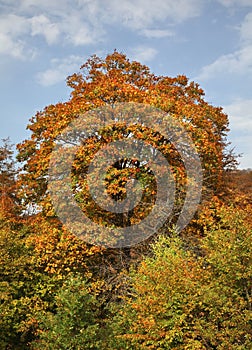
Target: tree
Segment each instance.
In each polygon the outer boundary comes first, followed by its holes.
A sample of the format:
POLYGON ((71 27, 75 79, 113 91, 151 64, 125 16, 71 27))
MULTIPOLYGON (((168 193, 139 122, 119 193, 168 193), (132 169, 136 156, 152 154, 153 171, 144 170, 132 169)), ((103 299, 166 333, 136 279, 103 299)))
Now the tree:
MULTIPOLYGON (((200 155, 203 168, 205 194, 219 193, 223 185, 223 171, 225 167, 226 151, 226 144, 225 137, 228 130, 228 122, 227 117, 220 108, 214 107, 203 100, 204 93, 197 83, 191 82, 184 75, 173 78, 155 75, 150 72, 149 68, 135 61, 130 62, 125 55, 116 51, 103 59, 93 56, 81 67, 82 72, 71 76, 67 78, 67 84, 72 90, 69 101, 48 106, 32 118, 28 127, 32 133, 31 138, 18 145, 19 154, 18 160, 25 162, 24 173, 20 175, 21 191, 26 202, 40 204, 47 215, 53 215, 48 192, 48 170, 51 153, 55 144, 55 140, 71 122, 81 115, 85 118, 91 118, 85 112, 108 105, 113 107, 122 102, 133 102, 156 107, 174 117, 185 128, 192 139, 200 155)), ((123 159, 117 162, 109 169, 106 180, 108 194, 114 199, 118 201, 125 199, 127 179, 133 176, 140 179, 144 184, 146 196, 139 206, 126 215, 120 213, 114 214, 103 209, 94 203, 89 193, 86 176, 88 167, 96 152, 103 146, 114 140, 133 137, 132 135, 153 145, 165 156, 171 167, 173 175, 179 185, 176 192, 177 198, 174 213, 175 218, 185 196, 186 170, 180 155, 170 140, 165 138, 161 134, 142 125, 127 126, 122 123, 115 123, 84 140, 82 146, 78 151, 72 165, 72 188, 76 200, 87 215, 96 222, 103 225, 114 225, 118 227, 124 227, 137 222, 147 215, 155 198, 156 192, 155 182, 152 178, 154 174, 136 159, 123 159)))
POLYGON ((98 321, 99 313, 99 304, 95 298, 95 296, 90 294, 88 289, 90 288, 85 280, 81 275, 76 274, 67 278, 55 296, 56 307, 54 312, 45 312, 40 314, 39 319, 38 339, 31 344, 31 349, 51 349, 70 350, 99 349, 102 341, 100 337, 102 333, 100 329, 98 321))
POLYGON ((209 230, 205 232, 205 237, 199 242, 200 255, 195 255, 193 246, 189 247, 183 240, 175 235, 169 238, 162 236, 154 246, 154 253, 152 257, 145 258, 137 269, 132 272, 132 287, 131 292, 123 305, 116 305, 114 320, 112 324, 111 349, 245 349, 249 349, 252 339, 252 293, 251 284, 252 270, 251 229, 242 210, 235 213, 232 207, 226 208, 222 206, 218 211, 219 220, 215 222, 209 230))
POLYGON ((27 349, 28 343, 33 337, 33 332, 36 327, 35 319, 31 316, 34 311, 42 307, 43 303, 40 298, 36 293, 36 288, 42 278, 41 273, 36 267, 33 260, 33 248, 27 244, 27 238, 29 235, 29 227, 21 221, 18 223, 10 219, 1 219, 0 228, 0 288, 1 292, 0 313, 0 326, 1 330, 0 341, 0 347, 3 349, 27 349))
MULTIPOLYGON (((69 101, 48 106, 31 118, 28 128, 31 132, 31 137, 17 146, 19 152, 18 159, 24 166, 19 175, 19 195, 25 207, 30 204, 43 211, 31 217, 31 234, 28 240, 34 249, 32 261, 45 280, 52 280, 54 293, 68 274, 78 272, 90 277, 97 284, 96 289, 103 309, 114 300, 120 300, 126 293, 129 285, 125 285, 126 273, 131 264, 142 259, 141 254, 149 250, 149 241, 130 248, 116 249, 105 249, 79 240, 62 225, 55 215, 49 191, 48 177, 52 153, 59 137, 71 123, 79 120, 83 123, 92 121, 92 111, 104 107, 112 108, 116 111, 119 103, 129 102, 139 104, 143 110, 147 106, 158 109, 171 116, 183 126, 192 139, 199 154, 203 169, 203 181, 204 199, 218 194, 223 188, 223 173, 226 162, 226 142, 225 137, 228 130, 228 122, 227 117, 220 108, 214 107, 204 101, 204 93, 197 83, 191 82, 184 75, 174 78, 153 75, 149 68, 135 61, 131 62, 125 55, 115 51, 104 59, 93 56, 81 67, 81 72, 67 78, 67 84, 72 90, 69 101)), ((163 154, 170 166, 171 172, 175 180, 175 205, 169 225, 176 221, 186 195, 187 173, 181 156, 169 137, 165 137, 160 133, 143 125, 127 125, 115 122, 82 140, 81 146, 76 153, 71 168, 71 189, 76 202, 84 213, 93 221, 102 227, 124 227, 138 222, 147 216, 156 198, 157 187, 152 170, 136 159, 124 157, 109 167, 105 179, 107 191, 110 197, 118 202, 125 199, 128 189, 129 178, 139 180, 144 188, 144 194, 139 205, 127 213, 115 213, 102 209, 91 197, 87 181, 88 168, 97 151, 113 141, 127 139, 134 137, 151 145, 163 154)), ((42 280, 38 289, 45 291, 45 297, 39 297, 41 309, 53 312, 55 304, 51 292, 42 280)), ((76 212, 69 210, 69 205, 66 200, 67 219, 76 212)), ((32 314, 29 319, 37 324, 37 315, 32 314)), ((33 292, 39 295, 44 292, 33 292)), ((77 138, 82 136, 76 133, 77 138)), ((190 159, 189 152, 186 157, 190 159)))
MULTIPOLYGON (((89 296, 85 280, 92 277, 87 266, 88 259, 81 241, 67 239, 61 231, 42 221, 41 217, 33 217, 28 219, 19 218, 19 222, 8 219, 2 219, 0 223, 0 331, 0 349, 29 349, 32 343, 37 344, 39 330, 42 329, 42 317, 53 315, 58 308, 60 316, 55 317, 55 326, 52 330, 58 329, 62 330, 61 318, 65 315, 65 322, 71 321, 71 317, 59 302, 58 294, 62 293, 73 308, 79 306, 79 311, 83 310, 82 302, 87 297, 87 307, 90 300, 95 300, 94 295, 100 291, 105 284, 97 281, 92 290, 93 294, 89 296), (66 292, 68 280, 73 281, 73 286, 66 292), (72 293, 76 293, 76 298, 70 299, 72 293), (46 236, 45 230, 48 234, 48 230, 52 231, 46 236)), ((87 318, 97 305, 97 315, 99 312, 98 301, 84 317, 87 325, 87 318)), ((89 265, 92 265, 92 252, 90 248, 88 252, 89 260, 89 265)), ((42 348, 43 343, 38 348, 42 348)), ((50 346, 55 345, 51 342, 50 346)), ((68 326, 66 322, 66 331, 68 326)))
POLYGON ((3 144, 0 148, 0 213, 1 217, 9 218, 14 215, 18 213, 19 206, 19 202, 17 196, 17 185, 16 181, 17 171, 15 167, 15 163, 13 159, 13 152, 12 147, 13 147, 10 143, 9 139, 3 139, 3 144))

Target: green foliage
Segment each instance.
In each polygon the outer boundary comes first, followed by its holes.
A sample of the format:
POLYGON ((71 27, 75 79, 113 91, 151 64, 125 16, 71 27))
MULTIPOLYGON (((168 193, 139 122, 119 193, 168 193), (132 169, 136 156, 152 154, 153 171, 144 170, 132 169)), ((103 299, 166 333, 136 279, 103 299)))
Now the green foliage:
POLYGON ((39 317, 39 329, 38 331, 39 339, 33 342, 31 348, 40 350, 41 349, 79 350, 84 349, 100 349, 101 341, 99 337, 102 333, 99 327, 98 321, 99 311, 99 305, 95 297, 90 294, 88 285, 81 275, 76 274, 68 277, 55 296, 56 307, 54 311, 42 313, 39 317))
POLYGON ((34 290, 39 276, 38 272, 31 263, 32 250, 25 243, 27 232, 27 227, 11 223, 6 220, 1 220, 0 235, 0 288, 1 292, 0 323, 1 332, 0 341, 0 349, 25 349, 29 340, 30 340, 33 326, 32 322, 25 322, 31 313, 31 311, 36 303, 37 296, 34 290))
POLYGON ((0 219, 0 293, 1 297, 0 312, 0 327, 1 331, 0 340, 0 349, 28 349, 31 341, 35 339, 38 326, 37 316, 49 310, 53 310, 55 303, 54 299, 57 291, 63 283, 61 278, 56 275, 52 276, 45 271, 39 260, 30 239, 32 235, 31 226, 24 222, 19 218, 19 223, 4 219, 0 219))
POLYGON ((129 297, 122 309, 118 308, 112 327, 114 331, 114 338, 111 342, 111 348, 116 349, 226 349, 249 349, 252 342, 252 310, 251 306, 252 298, 251 290, 252 272, 252 244, 251 227, 247 226, 240 212, 236 213, 229 209, 222 208, 219 213, 219 223, 206 233, 205 237, 200 243, 201 255, 196 256, 180 238, 173 236, 171 238, 161 237, 154 247, 154 256, 146 258, 132 275, 132 284, 133 296, 129 297))

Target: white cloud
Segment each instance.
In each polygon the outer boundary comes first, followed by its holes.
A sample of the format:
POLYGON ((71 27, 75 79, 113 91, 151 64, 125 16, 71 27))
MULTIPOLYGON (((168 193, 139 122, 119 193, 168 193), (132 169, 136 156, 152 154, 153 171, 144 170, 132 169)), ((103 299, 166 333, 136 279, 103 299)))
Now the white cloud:
POLYGON ((5 34, 1 33, 0 34, 0 54, 7 54, 15 58, 23 59, 24 57, 24 44, 22 41, 18 41, 14 42, 11 38, 11 37, 5 34))
POLYGON ((252 45, 250 45, 245 47, 230 54, 224 55, 221 56, 212 63, 202 68, 199 74, 194 80, 207 80, 212 78, 216 78, 217 75, 222 74, 247 74, 252 72, 252 45))
POLYGON ((241 39, 244 43, 245 45, 247 41, 248 42, 252 42, 252 11, 245 16, 245 18, 240 27, 240 31, 241 39))
POLYGON ((172 31, 167 29, 145 29, 140 33, 142 34, 148 38, 157 38, 155 39, 161 38, 174 36, 176 34, 172 31))
POLYGON ((230 7, 237 6, 237 4, 240 8, 240 6, 249 7, 251 6, 252 8, 252 0, 219 0, 217 1, 223 5, 223 6, 230 7))
MULTIPOLYGON (((11 2, 16 2, 15 7, 23 13, 27 13, 27 15, 42 14, 49 13, 55 16, 55 15, 64 13, 67 9, 67 8, 71 9, 71 3, 73 4, 74 1, 65 0, 61 0, 60 2, 56 0, 14 0, 11 2)), ((8 0, 4 1, 8 2, 8 0)))
POLYGON ((238 29, 240 33, 240 39, 239 44, 240 48, 233 52, 229 54, 223 55, 219 57, 213 62, 206 66, 202 68, 197 79, 201 80, 205 80, 213 78, 220 74, 238 74, 243 75, 252 73, 252 11, 245 16, 245 17, 238 29))
POLYGON ((140 46, 138 47, 137 47, 132 50, 132 54, 131 56, 133 60, 139 61, 144 63, 150 61, 154 59, 158 52, 156 49, 149 47, 140 46))
POLYGON ((3 32, 0 23, 0 32, 6 36, 11 43, 8 46, 16 47, 16 57, 23 55, 17 52, 26 50, 20 46, 19 40, 21 36, 24 47, 28 44, 31 36, 41 35, 49 45, 56 44, 71 44, 75 46, 80 46, 94 44, 104 39, 107 27, 114 26, 123 26, 149 38, 159 38, 171 36, 173 33, 166 28, 171 24, 175 24, 199 15, 201 11, 202 4, 202 0, 157 0, 154 2, 151 0, 125 0, 121 1, 115 0, 64 0, 60 1, 50 0, 11 0, 13 1, 2 0, 2 9, 6 19, 2 21, 3 32), (16 41, 19 45, 15 46, 16 41))
POLYGON ((102 40, 104 32, 98 23, 94 28, 94 25, 89 23, 82 19, 81 15, 77 13, 74 15, 70 16, 63 21, 61 29, 62 29, 64 39, 69 43, 75 46, 80 46, 92 44, 96 44, 102 40))
POLYGON ((14 36, 15 35, 19 35, 27 33, 29 29, 29 23, 26 17, 13 14, 9 14, 5 16, 2 15, 0 18, 0 32, 8 33, 9 34, 14 36))
POLYGON ((229 114, 230 126, 236 130, 242 130, 248 132, 248 130, 251 134, 251 138, 252 136, 252 99, 243 99, 239 98, 241 99, 237 99, 232 103, 228 105, 223 108, 225 113, 229 114))
POLYGON ((54 85, 65 80, 67 76, 72 74, 78 70, 83 62, 83 57, 72 55, 68 57, 61 60, 56 58, 51 60, 51 68, 37 74, 37 77, 38 83, 46 87, 54 85))
MULTIPOLYGON (((119 22, 133 29, 147 29, 157 23, 164 21, 170 21, 170 23, 175 23, 183 21, 187 19, 195 17, 200 14, 202 2, 201 0, 165 0, 167 1, 159 0, 154 1, 152 0, 126 0, 122 1, 114 0, 108 0, 104 8, 107 17, 111 19, 115 22, 119 22)), ((100 5, 104 4, 104 2, 100 0, 100 5)))
POLYGON ((241 168, 252 168, 252 149, 251 145, 252 135, 252 99, 245 99, 239 98, 230 104, 223 107, 224 112, 228 114, 230 123, 230 131, 231 129, 230 138, 233 146, 239 145, 239 152, 237 153, 242 153, 242 157, 238 159, 241 168))
POLYGON ((57 24, 55 23, 51 23, 49 19, 44 15, 37 15, 39 16, 35 16, 30 19, 31 27, 31 34, 32 36, 39 35, 39 34, 44 36, 46 40, 49 45, 52 44, 56 43, 58 38, 59 38, 60 30, 57 24))
POLYGON ((230 138, 231 143, 231 147, 234 148, 234 153, 241 156, 237 159, 239 163, 238 168, 243 169, 248 169, 248 168, 252 169, 252 153, 250 145, 251 145, 251 135, 245 135, 243 134, 239 136, 235 135, 231 135, 230 138), (238 144, 239 146, 239 151, 238 148, 238 144))
POLYGON ((29 22, 25 17, 12 14, 8 14, 10 15, 0 17, 0 54, 8 55, 9 56, 20 59, 32 59, 35 54, 35 50, 28 48, 26 44, 25 40, 23 40, 23 36, 29 33, 29 22))

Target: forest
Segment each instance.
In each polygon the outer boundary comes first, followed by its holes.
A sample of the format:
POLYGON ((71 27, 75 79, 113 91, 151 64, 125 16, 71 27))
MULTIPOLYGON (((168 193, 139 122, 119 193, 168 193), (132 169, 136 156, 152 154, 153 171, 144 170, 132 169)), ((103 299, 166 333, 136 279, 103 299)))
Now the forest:
MULTIPOLYGON (((3 139, 0 148, 0 348, 5 350, 38 349, 58 350, 109 349, 248 350, 252 348, 252 169, 239 170, 239 158, 228 141, 228 117, 220 107, 216 107, 206 102, 203 88, 183 75, 175 77, 155 76, 146 65, 128 59, 125 54, 114 51, 103 59, 94 55, 85 62, 79 72, 68 77, 66 81, 71 93, 68 101, 49 105, 31 117, 29 124, 30 137, 14 147, 8 139, 3 139), (141 184, 142 194, 139 203, 128 211, 109 211, 107 196, 95 200, 89 190, 88 174, 90 164, 101 149, 111 142, 138 139, 141 143, 131 142, 134 147, 141 147, 142 160, 127 153, 123 143, 118 143, 126 155, 110 164, 101 163, 106 172, 104 180, 107 195, 115 203, 127 202, 127 191, 137 195, 137 187, 128 187, 129 179, 135 179, 141 184), (160 195, 159 180, 154 180, 157 173, 172 179, 172 208, 161 226, 147 235, 144 228, 136 239, 126 236, 151 215, 160 195), (71 199, 65 196, 62 180, 64 171, 59 166, 68 155, 68 148, 60 147, 55 159, 51 158, 57 143, 72 142, 73 138, 81 140, 70 167, 71 199), (161 155, 169 165, 169 175, 163 164, 158 164, 154 172, 147 160, 143 144, 156 150, 155 157, 161 155), (113 122, 102 125, 98 131, 91 129, 105 110, 113 122), (76 206, 89 219, 81 224, 81 235, 77 234, 79 224, 73 225, 76 215, 76 206), (129 112, 131 121, 137 116, 138 124, 118 118, 129 112), (60 201, 58 207, 52 199, 52 183, 60 201), (152 111, 152 126, 141 122, 152 111), (170 128, 167 135, 161 134, 161 123, 170 128), (85 132, 75 126, 84 125, 85 132), (124 231, 125 237, 115 235, 124 231), (73 197, 75 206, 71 207, 73 197), (89 226, 89 221, 96 224, 89 226)), ((94 170, 92 181, 98 188, 98 171, 94 170)))

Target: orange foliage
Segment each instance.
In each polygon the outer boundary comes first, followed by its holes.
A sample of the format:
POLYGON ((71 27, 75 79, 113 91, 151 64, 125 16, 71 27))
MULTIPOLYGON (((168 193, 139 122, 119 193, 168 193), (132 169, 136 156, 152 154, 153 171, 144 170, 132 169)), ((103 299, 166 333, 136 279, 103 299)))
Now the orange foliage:
MULTIPOLYGON (((19 154, 18 159, 25 162, 25 172, 20 176, 21 194, 26 201, 41 204, 45 211, 52 214, 48 205, 47 180, 47 173, 50 156, 54 145, 55 138, 77 117, 89 110, 108 104, 112 105, 119 102, 135 102, 153 106, 172 115, 183 125, 190 135, 201 157, 204 179, 204 188, 211 193, 218 193, 223 185, 223 173, 225 153, 225 135, 228 130, 228 124, 227 117, 220 108, 214 107, 203 100, 204 93, 198 84, 189 81, 187 77, 181 75, 174 78, 163 76, 157 76, 151 73, 149 68, 135 61, 130 62, 125 55, 115 51, 104 59, 93 56, 81 67, 81 73, 75 74, 67 78, 67 84, 72 89, 70 101, 48 106, 32 118, 28 127, 32 133, 31 138, 18 145, 19 154)), ((143 128, 135 127, 131 132, 135 133, 136 137, 146 139, 158 147, 168 159, 177 180, 183 182, 186 175, 184 167, 175 149, 159 135, 143 128)), ((121 126, 116 126, 114 132, 105 131, 103 140, 98 141, 95 136, 85 143, 78 160, 82 162, 105 142, 109 142, 115 137, 127 137, 130 132, 121 126)), ((110 187, 111 195, 122 194, 125 189, 120 176, 118 176, 116 188, 110 187)), ((77 177, 77 182, 85 169, 77 160, 73 167, 73 172, 77 177)), ((85 183, 82 182, 83 190, 82 202, 86 202, 88 197, 85 187, 85 183)), ((135 221, 141 214, 141 209, 132 220, 135 221)), ((98 212, 98 207, 94 207, 91 216, 98 212)))

